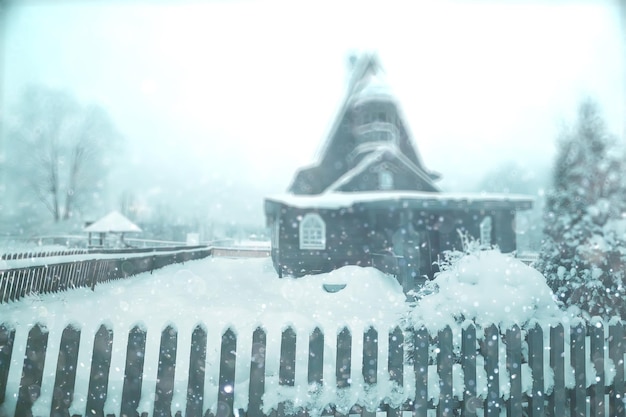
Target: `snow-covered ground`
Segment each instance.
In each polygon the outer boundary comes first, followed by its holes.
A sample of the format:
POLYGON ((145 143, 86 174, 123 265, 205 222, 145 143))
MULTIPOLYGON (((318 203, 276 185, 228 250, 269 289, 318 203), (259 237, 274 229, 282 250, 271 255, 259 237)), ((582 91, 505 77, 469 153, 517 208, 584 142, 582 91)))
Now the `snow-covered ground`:
MULTIPOLYGON (((278 385, 281 332, 291 325, 298 335, 296 377, 306 379, 308 352, 308 333, 319 326, 326 336, 325 357, 333 359, 336 335, 344 326, 357 336, 372 324, 381 334, 387 333, 390 326, 398 325, 407 308, 402 290, 396 280, 372 268, 346 267, 329 274, 298 279, 278 279, 269 259, 249 259, 241 260, 211 258, 204 260, 169 266, 156 272, 97 286, 95 293, 87 289, 79 289, 63 293, 28 297, 22 301, 0 306, 0 318, 17 329, 14 351, 24 352, 27 332, 36 322, 45 325, 50 335, 41 396, 35 405, 35 410, 43 414, 50 409, 59 342, 63 328, 70 324, 82 330, 76 390, 72 410, 83 415, 89 377, 90 349, 96 331, 103 322, 114 331, 114 339, 109 394, 107 405, 109 412, 119 414, 127 336, 130 329, 137 325, 147 330, 146 354, 141 409, 152 414, 161 330, 171 325, 178 330, 178 345, 188 352, 192 331, 199 324, 206 329, 210 343, 207 353, 207 391, 205 407, 216 407, 219 366, 220 336, 229 327, 238 335, 237 347, 236 402, 240 407, 246 407, 252 333, 259 325, 266 330, 267 338, 266 362, 268 378, 266 386, 278 385), (324 284, 346 284, 344 290, 329 294, 322 288, 324 284)), ((174 398, 175 408, 184 410, 189 357, 187 353, 177 356, 176 377, 178 390, 174 398)), ((22 354, 14 354, 9 381, 20 381, 22 354)), ((12 410, 18 387, 11 387, 4 410, 12 410)), ((324 376, 329 381, 334 375, 334 368, 329 362, 324 376)), ((359 337, 354 337, 353 346, 359 346, 359 337)), ((267 397, 266 405, 272 401, 267 397)))
MULTIPOLYGON (((409 305, 396 279, 371 268, 348 266, 330 273, 296 279, 278 278, 269 259, 234 259, 212 258, 169 266, 154 272, 97 286, 96 291, 79 289, 63 293, 28 297, 19 302, 0 305, 0 320, 16 328, 14 353, 8 381, 19 381, 28 330, 36 323, 44 324, 50 333, 41 396, 33 407, 37 414, 47 414, 50 409, 61 331, 70 324, 82 330, 75 395, 70 413, 84 414, 94 334, 103 323, 114 331, 113 358, 105 413, 119 413, 128 333, 135 325, 147 330, 143 391, 139 411, 152 412, 161 332, 170 325, 177 330, 179 352, 177 357, 173 411, 184 410, 189 366, 189 348, 193 329, 199 325, 206 330, 209 342, 206 362, 205 408, 217 409, 221 334, 230 327, 237 335, 237 364, 235 382, 235 408, 247 407, 253 330, 261 326, 267 333, 265 408, 269 408, 286 399, 315 413, 330 402, 345 412, 355 403, 376 405, 382 399, 395 406, 414 395, 414 377, 409 364, 405 365, 404 387, 396 387, 389 381, 387 368, 388 332, 397 326, 426 326, 433 335, 447 325, 453 329, 455 345, 460 343, 461 329, 471 322, 477 326, 477 337, 485 337, 481 329, 493 322, 503 331, 515 323, 525 330, 536 323, 545 326, 556 323, 573 323, 556 305, 542 275, 519 261, 494 251, 483 251, 460 258, 429 284, 429 289, 415 305, 409 305), (318 326, 325 334, 324 388, 312 396, 307 385, 308 335, 318 326), (336 336, 345 326, 352 333, 352 385, 337 398, 335 375, 336 336), (291 325, 297 334, 295 387, 278 387, 281 332, 291 325), (378 384, 368 389, 362 381, 362 334, 371 325, 379 332, 378 384), (332 294, 324 290, 324 285, 345 284, 345 288, 332 294)), ((509 395, 505 359, 505 345, 500 344, 500 389, 503 396, 509 395)), ((430 365, 428 396, 436 401, 439 389, 436 365, 430 365)), ((10 386, 1 412, 14 409, 18 387, 10 386)), ((463 395, 463 380, 460 365, 454 365, 454 394, 463 395)), ((484 393, 487 379, 478 356, 477 393, 484 393)), ((529 390, 532 382, 528 365, 522 368, 523 390, 529 390)), ((548 393, 553 379, 547 356, 544 376, 548 393)), ((573 384, 568 350, 566 346, 566 383, 573 384)), ((595 376, 591 362, 586 373, 590 384, 595 376)), ((613 376, 612 362, 607 360, 607 380, 613 376)))

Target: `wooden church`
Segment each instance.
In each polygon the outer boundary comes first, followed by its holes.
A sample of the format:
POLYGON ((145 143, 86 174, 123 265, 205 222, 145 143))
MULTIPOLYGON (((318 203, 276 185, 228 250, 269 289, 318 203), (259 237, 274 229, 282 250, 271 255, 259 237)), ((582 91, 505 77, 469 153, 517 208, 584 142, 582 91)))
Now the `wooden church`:
POLYGON ((351 61, 351 76, 346 97, 316 163, 297 172, 287 194, 266 198, 264 209, 272 240, 272 260, 280 276, 299 276, 330 271, 345 265, 374 266, 399 278, 405 290, 413 288, 437 272, 436 262, 443 251, 461 248, 460 231, 480 239, 484 245, 497 245, 503 253, 516 250, 514 223, 517 210, 531 209, 533 200, 524 196, 444 193, 436 185, 439 175, 427 169, 420 157, 398 103, 385 81, 383 72, 376 54, 365 54, 351 61))

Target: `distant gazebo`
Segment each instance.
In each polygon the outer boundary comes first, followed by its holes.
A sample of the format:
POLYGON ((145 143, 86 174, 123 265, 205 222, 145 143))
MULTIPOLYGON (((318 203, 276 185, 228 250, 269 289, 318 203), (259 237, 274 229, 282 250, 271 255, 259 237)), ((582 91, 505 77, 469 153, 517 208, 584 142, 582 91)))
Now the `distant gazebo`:
POLYGON ((127 233, 142 232, 141 228, 117 211, 113 211, 100 219, 86 226, 83 230, 88 233, 88 238, 89 244, 91 247, 92 237, 92 233, 96 233, 99 234, 99 240, 100 246, 104 246, 104 241, 106 234, 119 234, 120 238, 120 242, 124 243, 124 234, 127 233))

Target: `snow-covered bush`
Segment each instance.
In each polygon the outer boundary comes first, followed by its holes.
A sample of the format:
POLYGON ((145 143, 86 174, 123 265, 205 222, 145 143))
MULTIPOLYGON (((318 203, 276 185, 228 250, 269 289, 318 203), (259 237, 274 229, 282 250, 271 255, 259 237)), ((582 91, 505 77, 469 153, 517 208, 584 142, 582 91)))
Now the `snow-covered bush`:
MULTIPOLYGON (((485 342, 485 329, 493 324, 498 326, 502 341, 499 347, 500 392, 506 399, 510 388, 506 366, 506 346, 504 339, 507 330, 518 324, 522 334, 522 391, 528 393, 532 386, 532 379, 528 362, 528 349, 525 339, 528 330, 538 324, 544 328, 557 324, 565 315, 559 308, 542 274, 512 256, 503 254, 497 249, 481 250, 469 241, 462 252, 449 252, 444 254, 444 260, 440 264, 441 272, 419 293, 419 297, 413 304, 406 318, 406 324, 409 331, 426 328, 432 338, 448 326, 452 331, 453 353, 455 366, 460 366, 463 329, 472 324, 476 327, 477 371, 475 385, 478 396, 484 399, 487 394, 487 377, 482 347, 485 342)), ((429 376, 438 379, 436 372, 438 351, 436 343, 430 346, 429 376)), ((463 392, 463 377, 456 378, 457 392, 463 392)), ((413 359, 413 346, 408 347, 409 360, 413 359)), ((551 386, 547 380, 546 388, 551 386)))
POLYGON ((516 324, 523 328, 533 321, 552 322, 562 315, 554 299, 553 294, 542 274, 511 256, 503 254, 497 249, 490 250, 475 250, 468 253, 455 252, 446 254, 447 262, 442 263, 442 271, 432 281, 428 282, 410 312, 407 320, 410 327, 415 328, 426 326, 432 334, 448 326, 459 329, 462 324, 468 320, 480 328, 494 324, 504 330, 516 324))

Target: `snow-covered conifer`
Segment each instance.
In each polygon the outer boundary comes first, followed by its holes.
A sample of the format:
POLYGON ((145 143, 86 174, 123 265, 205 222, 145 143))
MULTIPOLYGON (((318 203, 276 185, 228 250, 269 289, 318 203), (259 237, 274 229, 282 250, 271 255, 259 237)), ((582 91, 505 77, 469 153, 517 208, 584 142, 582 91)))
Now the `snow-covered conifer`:
POLYGON ((546 277, 549 284, 559 299, 567 306, 574 305, 590 315, 612 316, 618 314, 626 317, 626 308, 618 300, 624 293, 624 244, 626 237, 620 230, 619 220, 624 209, 623 186, 620 182, 622 163, 615 153, 615 142, 608 132, 595 104, 591 101, 585 101, 580 107, 576 125, 564 131, 560 141, 553 174, 553 188, 547 197, 545 215, 545 237, 537 267, 546 277))

